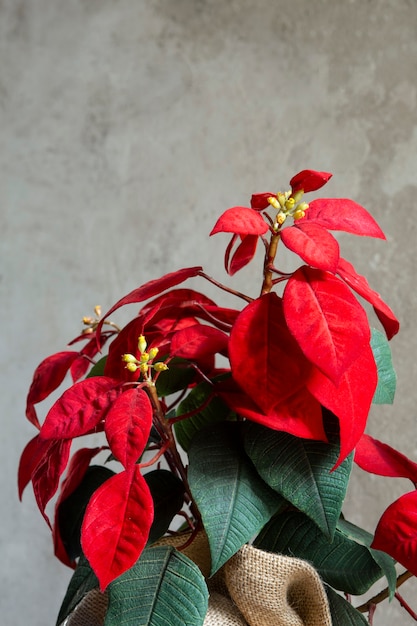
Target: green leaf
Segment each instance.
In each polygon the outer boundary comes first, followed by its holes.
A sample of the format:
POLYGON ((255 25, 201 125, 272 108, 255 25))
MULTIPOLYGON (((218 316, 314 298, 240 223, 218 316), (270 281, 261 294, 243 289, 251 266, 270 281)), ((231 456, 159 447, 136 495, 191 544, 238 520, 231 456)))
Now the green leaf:
POLYGON ((374 561, 378 564, 386 578, 388 583, 390 602, 394 596, 396 589, 396 579, 397 575, 395 567, 395 560, 387 554, 379 550, 375 550, 370 547, 374 537, 372 534, 346 520, 340 519, 337 526, 339 531, 346 537, 366 547, 369 551, 374 561))
POLYGON ((276 516, 263 530, 255 541, 256 547, 290 556, 295 556, 308 561, 315 567, 323 580, 336 589, 355 595, 362 595, 378 580, 382 577, 383 573, 380 567, 371 554, 368 548, 348 538, 337 529, 332 542, 303 514, 298 512, 288 512, 276 516))
POLYGON ((395 396, 397 378, 396 373, 393 367, 390 345, 384 333, 372 328, 371 345, 378 371, 378 384, 373 399, 373 403, 378 404, 392 404, 395 396))
POLYGON ((212 574, 216 572, 222 565, 259 531, 283 503, 283 499, 266 485, 256 472, 240 445, 240 424, 223 422, 209 427, 197 433, 193 440, 189 450, 189 471, 188 475, 191 491, 202 516, 203 523, 209 540, 212 562, 212 574))
POLYGON ((368 626, 368 622, 363 615, 348 602, 331 588, 326 585, 324 585, 328 600, 332 619, 332 626, 368 626))
POLYGON ((89 372, 86 377, 87 378, 98 376, 103 376, 107 358, 107 354, 106 356, 101 357, 93 366, 89 372))
POLYGON ((144 478, 150 490, 154 504, 154 520, 151 527, 148 541, 148 545, 153 543, 163 536, 168 529, 173 518, 182 507, 184 499, 184 486, 180 479, 173 474, 169 470, 158 469, 145 474, 144 478))
POLYGON ((98 587, 99 585, 98 580, 84 555, 81 555, 78 564, 72 577, 60 609, 56 624, 57 626, 63 622, 66 618, 75 608, 79 604, 89 591, 98 587))
POLYGON ((164 397, 184 389, 191 383, 192 383, 196 376, 196 372, 189 361, 178 357, 175 357, 168 363, 169 369, 159 373, 156 383, 157 392, 159 397, 164 397))
POLYGON ((107 480, 115 473, 106 467, 98 466, 89 466, 81 482, 73 492, 64 500, 60 503, 58 511, 58 520, 60 535, 68 555, 72 560, 77 558, 82 553, 80 540, 82 523, 87 505, 93 493, 107 480))
POLYGON ((314 521, 323 533, 331 539, 334 534, 345 496, 351 470, 353 454, 349 456, 336 470, 331 471, 339 457, 339 445, 301 439, 284 432, 274 431, 254 423, 246 423, 244 433, 244 446, 257 471, 266 483, 314 521))
POLYGON ((104 626, 185 626, 202 626, 208 606, 208 592, 204 577, 197 566, 187 557, 170 546, 145 549, 135 565, 111 583, 108 588, 109 604, 104 626))
POLYGON ((178 405, 176 413, 177 417, 196 410, 203 407, 198 413, 175 424, 175 432, 178 442, 185 451, 188 451, 192 439, 195 434, 205 426, 217 422, 225 420, 230 413, 230 409, 221 398, 213 395, 213 386, 207 382, 202 382, 192 389, 186 398, 178 405))

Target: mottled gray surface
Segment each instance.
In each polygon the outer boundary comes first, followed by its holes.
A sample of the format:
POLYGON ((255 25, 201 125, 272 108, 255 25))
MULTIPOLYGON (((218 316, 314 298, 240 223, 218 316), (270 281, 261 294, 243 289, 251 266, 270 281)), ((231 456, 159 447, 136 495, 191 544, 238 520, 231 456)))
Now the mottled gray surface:
MULTIPOLYGON (((144 3, 127 0, 0 0, 0 112, 1 326, 4 339, 1 357, 2 395, 2 512, 0 605, 1 623, 10 626, 53 624, 71 572, 53 559, 49 533, 28 491, 21 506, 15 492, 17 457, 35 430, 23 419, 25 395, 33 369, 45 355, 60 350, 79 330, 79 319, 99 303, 105 308, 140 283, 178 267, 202 263, 208 272, 223 280, 222 255, 226 237, 206 237, 219 213, 232 204, 245 204, 252 191, 286 188, 290 177, 305 166, 334 172, 325 194, 353 198, 371 211, 387 234, 388 243, 341 235, 342 252, 386 299, 401 319, 403 329, 392 345, 399 381, 395 406, 373 410, 368 429, 417 459, 416 394, 416 212, 415 205, 417 157, 417 6, 414 0, 293 1, 245 0, 150 0, 144 3)), ((372 530, 385 506, 410 486, 356 474, 346 503, 350 519, 372 530)), ((376 625, 411 624, 412 620, 396 604, 377 611, 376 625)), ((260 274, 254 265, 237 278, 237 285, 256 295, 260 274)), ((415 604, 416 582, 404 587, 404 595, 415 604)))

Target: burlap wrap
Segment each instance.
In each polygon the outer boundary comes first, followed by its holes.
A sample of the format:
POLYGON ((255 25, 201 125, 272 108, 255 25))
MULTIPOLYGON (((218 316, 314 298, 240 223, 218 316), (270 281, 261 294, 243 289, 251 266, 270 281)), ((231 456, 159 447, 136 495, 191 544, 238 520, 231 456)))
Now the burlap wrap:
MULTIPOLYGON (((225 565, 215 576, 207 580, 210 594, 208 611, 203 626, 331 626, 332 622, 325 592, 317 572, 306 562, 298 559, 270 553, 245 545, 225 565)), ((97 590, 93 590, 87 595, 61 626, 103 626, 107 603, 106 594, 102 594, 97 590)), ((192 544, 181 551, 198 565, 204 575, 208 576, 210 569, 210 556, 207 538, 201 532, 192 544)), ((180 548, 186 540, 183 536, 161 540, 158 545, 168 543, 180 548)))

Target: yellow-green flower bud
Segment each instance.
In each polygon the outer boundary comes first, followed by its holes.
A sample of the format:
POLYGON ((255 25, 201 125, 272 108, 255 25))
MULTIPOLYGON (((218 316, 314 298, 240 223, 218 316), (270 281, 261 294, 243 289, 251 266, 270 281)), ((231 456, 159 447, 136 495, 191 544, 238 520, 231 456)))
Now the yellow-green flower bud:
POLYGON ((138 367, 135 363, 131 362, 128 362, 126 365, 126 369, 131 372, 136 372, 138 368, 138 367))
POLYGON ((137 363, 137 360, 135 356, 131 354, 123 354, 122 356, 122 360, 127 363, 137 363))
POLYGON ((285 194, 281 192, 278 192, 277 197, 280 207, 284 208, 285 207, 285 203, 287 199, 285 194))
POLYGON ((267 198, 268 202, 271 206, 277 210, 281 209, 280 208, 280 205, 278 201, 275 197, 272 196, 267 198))
POLYGON ((297 220, 303 218, 305 215, 305 211, 299 208, 297 208, 293 215, 294 220, 297 220))
POLYGON ((149 349, 149 359, 152 360, 156 357, 159 351, 160 350, 156 347, 149 349))
POLYGON ((295 203, 297 203, 300 201, 304 194, 304 190, 302 189, 298 190, 296 193, 292 195, 292 199, 293 198, 295 203))
POLYGON ((138 346, 139 350, 141 353, 145 352, 147 347, 147 343, 144 336, 142 335, 140 335, 138 339, 138 346))
POLYGON ((168 367, 165 363, 161 362, 157 362, 154 366, 155 371, 158 372, 165 371, 169 368, 168 367))
POLYGON ((285 221, 287 216, 286 215, 283 211, 281 211, 277 214, 276 218, 276 222, 280 225, 282 225, 285 221))
POLYGON ((290 197, 285 203, 285 207, 289 212, 295 205, 295 201, 293 197, 290 197))
POLYGON ((146 374, 148 372, 149 368, 149 367, 147 363, 141 363, 139 367, 140 371, 142 374, 146 374))
POLYGON ((140 362, 143 363, 147 363, 149 360, 149 353, 145 352, 142 352, 140 356, 140 362))

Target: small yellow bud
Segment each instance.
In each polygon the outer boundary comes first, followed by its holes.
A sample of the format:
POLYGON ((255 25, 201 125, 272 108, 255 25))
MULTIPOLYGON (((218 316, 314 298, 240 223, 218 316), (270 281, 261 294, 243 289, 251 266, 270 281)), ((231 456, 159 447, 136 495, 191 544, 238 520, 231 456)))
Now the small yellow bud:
POLYGON ((96 305, 94 309, 95 316, 96 315, 99 319, 101 316, 102 310, 100 305, 96 305))
POLYGON ((156 357, 159 351, 160 350, 156 347, 149 349, 149 359, 152 360, 156 357))
POLYGON ((301 209, 297 208, 293 215, 294 220, 297 220, 303 218, 305 215, 305 211, 301 209))
POLYGON ((122 356, 122 360, 127 363, 137 363, 137 360, 134 355, 130 354, 123 354, 122 356))
POLYGON ((295 206, 295 202, 294 198, 290 197, 285 203, 285 207, 289 212, 295 206))
POLYGON ((140 356, 140 362, 143 363, 147 363, 149 360, 149 354, 146 352, 142 352, 140 356))
POLYGON ((287 199, 286 196, 286 194, 281 192, 278 192, 277 197, 280 207, 284 208, 285 207, 285 203, 287 199))
POLYGON ((138 368, 138 367, 135 363, 131 362, 128 362, 126 365, 126 369, 131 372, 136 372, 138 368))
POLYGON ((141 363, 139 367, 140 371, 142 374, 146 374, 148 372, 149 368, 149 367, 147 363, 141 363))
POLYGON ((154 365, 155 372, 159 372, 168 370, 168 366, 164 363, 163 362, 159 362, 154 365))
POLYGON ((92 317, 88 316, 84 316, 82 319, 82 323, 85 325, 89 325, 93 323, 95 321, 92 317))
POLYGON ((280 208, 280 205, 278 201, 278 199, 272 196, 267 198, 268 202, 271 206, 277 210, 281 209, 280 208))
POLYGON ((139 350, 141 353, 145 352, 147 347, 147 343, 144 336, 142 335, 140 335, 138 341, 138 346, 139 350))
POLYGON ((292 195, 292 199, 293 198, 295 203, 297 203, 300 201, 304 194, 304 190, 300 189, 300 190, 296 192, 296 193, 292 195))
POLYGON ((280 225, 282 225, 285 221, 287 216, 286 215, 283 211, 281 211, 277 214, 276 218, 276 222, 280 225))

